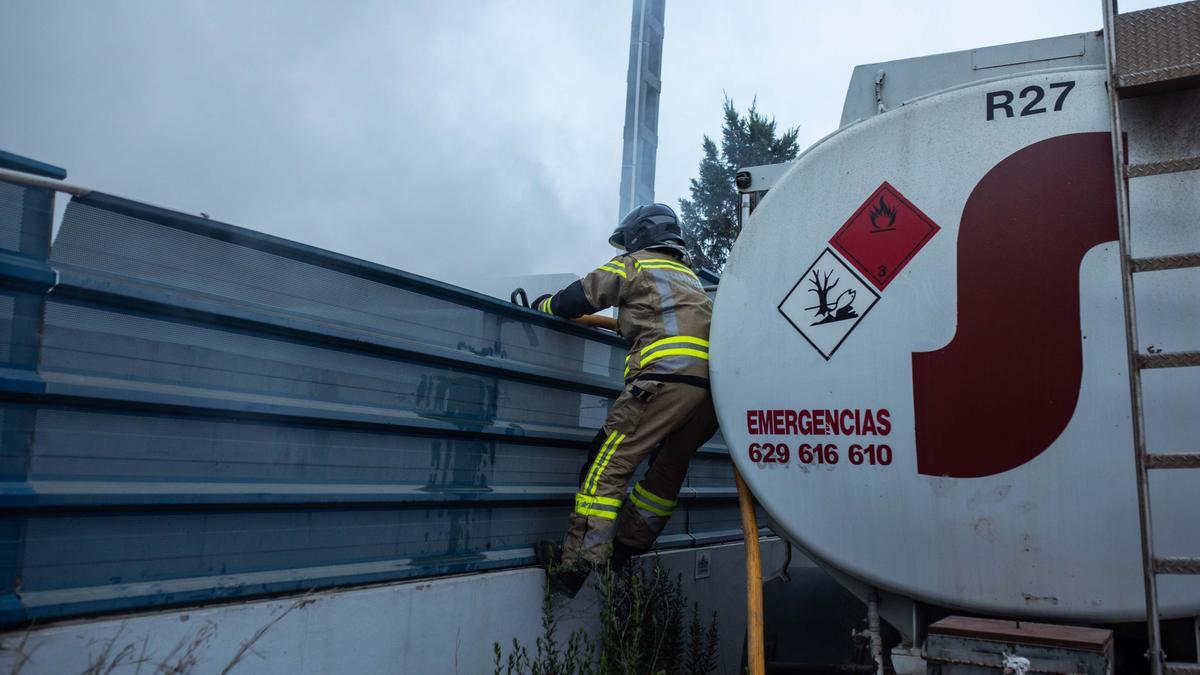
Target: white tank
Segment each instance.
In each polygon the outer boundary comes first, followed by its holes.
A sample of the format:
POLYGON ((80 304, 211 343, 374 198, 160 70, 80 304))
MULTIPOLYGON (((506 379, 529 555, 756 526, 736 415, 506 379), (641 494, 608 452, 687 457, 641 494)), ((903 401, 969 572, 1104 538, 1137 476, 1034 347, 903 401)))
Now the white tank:
MULTIPOLYGON (((938 606, 990 614, 1106 621, 1138 620, 1144 610, 1108 114, 1103 68, 1054 69, 937 92, 838 131, 811 148, 779 179, 748 221, 725 269, 715 308, 711 347, 713 387, 722 429, 738 467, 781 533, 824 564, 879 588, 938 606)), ((1135 256, 1197 249, 1196 218, 1200 205, 1194 173, 1148 178, 1133 187, 1135 256)), ((1138 280, 1142 349, 1200 349, 1200 279, 1192 269, 1138 280)), ((1195 451, 1200 432, 1200 368, 1150 371, 1144 379, 1151 451, 1195 451)), ((1152 475, 1155 539, 1159 555, 1200 555, 1200 474, 1175 470, 1152 475)), ((1160 598, 1167 616, 1200 613, 1200 578, 1160 577, 1160 598)), ((1128 111, 1133 162, 1141 152, 1171 149, 1136 106, 1128 111)))

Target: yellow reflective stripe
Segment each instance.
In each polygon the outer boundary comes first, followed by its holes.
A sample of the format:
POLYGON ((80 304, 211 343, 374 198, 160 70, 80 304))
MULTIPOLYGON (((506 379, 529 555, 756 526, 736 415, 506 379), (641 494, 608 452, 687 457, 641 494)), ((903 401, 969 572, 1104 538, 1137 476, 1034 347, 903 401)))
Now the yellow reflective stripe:
POLYGON ((551 308, 551 302, 552 298, 547 298, 543 300, 539 307, 539 310, 545 313, 553 315, 551 308))
POLYGON ((584 489, 590 491, 590 486, 600 462, 607 448, 617 436, 617 432, 614 431, 607 437, 591 467, 584 482, 584 489))
POLYGON ((611 267, 607 264, 597 269, 616 274, 623 278, 628 278, 624 269, 613 267, 611 267))
POLYGON ((695 278, 696 276, 694 272, 686 268, 667 265, 644 265, 643 269, 660 270, 667 270, 682 273, 695 278))
POLYGON ((704 360, 708 360, 708 353, 693 349, 680 348, 676 349, 664 349, 653 353, 642 360, 641 365, 643 366, 653 361, 662 357, 674 355, 692 356, 704 360))
POLYGON ((628 377, 629 374, 631 370, 631 366, 626 366, 623 373, 623 377, 628 377))
POLYGON ((634 492, 643 497, 665 508, 671 509, 676 506, 677 502, 676 500, 667 500, 652 493, 642 487, 640 483, 636 483, 634 487, 634 492))
POLYGON ((689 336, 675 336, 658 340, 641 349, 640 353, 644 355, 649 351, 656 349, 658 347, 673 344, 689 344, 696 345, 708 348, 710 344, 708 340, 689 336))
POLYGON ((614 430, 608 437, 598 453, 597 457, 589 471, 584 483, 584 489, 590 492, 595 492, 591 486, 595 475, 608 446, 612 443, 618 434, 614 430))
POLYGON ((648 260, 639 261, 640 265, 648 267, 653 266, 658 266, 673 267, 685 271, 693 271, 688 266, 676 261, 661 259, 652 259, 648 260))
POLYGON ((602 450, 601 456, 598 460, 592 479, 592 485, 589 491, 590 494, 595 494, 599 480, 614 454, 616 449, 625 438, 625 434, 617 434, 614 441, 610 444, 606 456, 602 450))
POLYGON ((626 434, 619 434, 615 440, 610 446, 607 455, 597 471, 593 484, 592 492, 594 493, 598 485, 598 481, 614 455, 616 450, 624 439, 626 434))
POLYGON ((600 477, 604 475, 605 468, 608 468, 608 462, 612 461, 612 455, 617 453, 617 448, 625 438, 625 434, 618 434, 616 439, 608 447, 608 454, 604 456, 597 467, 595 475, 592 479, 592 492, 593 496, 600 483, 600 477))
POLYGON ((585 507, 580 508, 576 507, 576 513, 587 516, 594 516, 612 520, 616 519, 618 514, 615 512, 585 507))
POLYGON ((681 264, 668 261, 662 261, 657 260, 653 261, 645 261, 640 264, 641 268, 654 269, 668 269, 685 273, 692 276, 696 276, 694 271, 686 266, 681 264))
POLYGON ((680 270, 672 268, 662 267, 649 267, 649 269, 654 270, 663 270, 675 272, 683 274, 687 274, 689 277, 698 282, 699 278, 693 273, 680 270))
POLYGON ((585 505, 599 504, 619 508, 623 502, 619 499, 611 498, 602 496, 592 495, 587 495, 583 493, 576 493, 576 504, 585 503, 585 505))
POLYGON ((604 497, 592 496, 576 493, 575 502, 575 512, 587 516, 595 516, 610 519, 616 519, 621 504, 620 500, 604 497))
POLYGON ((637 507, 661 517, 670 517, 671 511, 662 509, 640 499, 636 493, 630 493, 630 499, 637 507))

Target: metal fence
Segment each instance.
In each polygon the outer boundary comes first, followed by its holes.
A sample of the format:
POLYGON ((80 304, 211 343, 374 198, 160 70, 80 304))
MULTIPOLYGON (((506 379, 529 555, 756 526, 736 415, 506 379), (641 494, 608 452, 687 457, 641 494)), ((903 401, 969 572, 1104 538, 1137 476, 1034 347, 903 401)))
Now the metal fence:
MULTIPOLYGON (((618 338, 450 285, 218 222, 95 192, 72 197, 52 249, 49 245, 54 191, 0 179, 0 532, 0 623, 9 624, 46 618, 482 570, 530 564, 535 540, 561 536, 586 448, 619 388, 625 346, 618 338)), ((718 439, 695 458, 675 517, 659 543, 683 546, 740 538, 736 500, 726 454, 718 439)))

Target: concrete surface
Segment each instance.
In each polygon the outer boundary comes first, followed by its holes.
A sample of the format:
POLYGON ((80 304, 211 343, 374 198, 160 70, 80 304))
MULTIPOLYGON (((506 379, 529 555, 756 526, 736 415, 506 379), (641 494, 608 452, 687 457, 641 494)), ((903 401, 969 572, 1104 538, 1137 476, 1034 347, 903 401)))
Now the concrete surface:
MULTIPOLYGON (((107 664, 97 672, 125 675, 154 672, 160 664, 192 663, 192 675, 219 673, 236 661, 231 672, 278 675, 350 673, 427 674, 452 673, 470 675, 493 672, 493 644, 499 641, 508 653, 514 637, 532 650, 541 629, 542 570, 524 569, 338 590, 309 595, 73 621, 9 633, 0 637, 0 672, 28 675, 68 675, 88 672, 97 663, 107 664)), ((702 617, 719 614, 721 667, 716 672, 732 675, 738 672, 744 633, 744 571, 741 544, 664 552, 660 558, 673 575, 682 572, 685 595, 700 603, 702 617), (709 577, 695 579, 696 556, 710 556, 709 577)), ((557 609, 560 623, 559 637, 564 644, 570 631, 583 625, 593 632, 598 624, 598 602, 591 581, 577 598, 557 609)), ((769 576, 784 559, 784 543, 774 539, 763 541, 764 574, 769 576)))

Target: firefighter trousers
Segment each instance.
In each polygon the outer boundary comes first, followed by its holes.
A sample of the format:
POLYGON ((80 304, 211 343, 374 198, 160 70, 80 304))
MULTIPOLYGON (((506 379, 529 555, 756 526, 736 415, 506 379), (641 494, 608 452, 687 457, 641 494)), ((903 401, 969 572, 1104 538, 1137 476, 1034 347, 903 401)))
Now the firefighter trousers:
POLYGON ((648 550, 667 523, 674 509, 691 457, 717 431, 717 422, 709 389, 685 383, 639 380, 628 385, 612 406, 601 432, 596 436, 587 462, 584 466, 563 546, 564 565, 601 564, 608 560, 614 538, 635 551, 648 550), (643 478, 627 491, 629 481, 639 466, 649 456, 652 462, 643 478))

